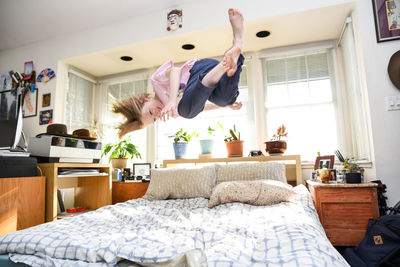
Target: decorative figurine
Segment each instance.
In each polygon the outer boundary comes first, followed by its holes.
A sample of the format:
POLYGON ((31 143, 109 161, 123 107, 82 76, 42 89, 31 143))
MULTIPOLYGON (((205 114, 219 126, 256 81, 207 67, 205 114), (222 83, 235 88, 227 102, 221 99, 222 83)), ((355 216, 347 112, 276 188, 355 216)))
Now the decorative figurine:
POLYGON ((167 16, 167 30, 170 31, 172 30, 173 31, 179 28, 182 28, 182 10, 174 9, 169 12, 167 16))

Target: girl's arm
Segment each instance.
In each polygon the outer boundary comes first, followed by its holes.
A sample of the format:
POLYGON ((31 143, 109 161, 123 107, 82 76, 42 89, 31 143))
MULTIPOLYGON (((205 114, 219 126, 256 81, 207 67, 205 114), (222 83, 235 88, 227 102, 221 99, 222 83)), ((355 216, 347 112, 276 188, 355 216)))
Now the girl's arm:
MULTIPOLYGON (((205 106, 203 110, 204 111, 217 109, 222 108, 222 107, 212 103, 208 104, 205 104, 205 106)), ((227 106, 233 110, 237 110, 241 109, 242 105, 242 102, 237 102, 233 103, 234 104, 227 106)))
POLYGON ((179 90, 180 85, 181 73, 181 68, 175 67, 171 68, 169 75, 170 77, 170 89, 167 103, 164 107, 162 111, 162 116, 164 121, 169 119, 170 116, 172 116, 173 112, 176 108, 177 102, 177 98, 179 90))

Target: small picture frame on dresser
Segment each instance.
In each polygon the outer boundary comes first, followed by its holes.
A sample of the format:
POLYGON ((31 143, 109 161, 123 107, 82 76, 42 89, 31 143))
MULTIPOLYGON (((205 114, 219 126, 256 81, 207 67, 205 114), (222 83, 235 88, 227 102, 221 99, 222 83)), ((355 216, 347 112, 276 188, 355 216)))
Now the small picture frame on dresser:
POLYGON ((329 155, 327 156, 320 156, 316 158, 314 169, 316 170, 319 169, 333 169, 334 163, 334 155, 329 155))
POLYGON ((133 166, 133 176, 138 180, 146 179, 150 179, 151 173, 151 163, 134 163, 133 166))

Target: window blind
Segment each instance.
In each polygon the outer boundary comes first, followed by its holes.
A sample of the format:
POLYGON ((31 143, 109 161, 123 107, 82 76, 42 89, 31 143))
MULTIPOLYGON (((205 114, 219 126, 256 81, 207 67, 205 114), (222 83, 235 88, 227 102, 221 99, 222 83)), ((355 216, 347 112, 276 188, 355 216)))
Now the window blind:
POLYGON ((94 83, 77 75, 73 73, 69 72, 68 75, 68 84, 66 103, 65 121, 68 128, 71 132, 79 128, 90 128, 93 123, 93 89, 94 83))

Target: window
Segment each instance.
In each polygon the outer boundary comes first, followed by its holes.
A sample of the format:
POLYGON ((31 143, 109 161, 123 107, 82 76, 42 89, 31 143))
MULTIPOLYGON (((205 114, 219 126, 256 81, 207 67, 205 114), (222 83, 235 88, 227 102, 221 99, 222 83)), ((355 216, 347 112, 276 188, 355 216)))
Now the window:
MULTIPOLYGON (((226 148, 223 140, 226 132, 235 125, 241 134, 241 139, 245 140, 244 147, 245 152, 255 148, 255 140, 252 92, 248 87, 247 82, 247 68, 245 63, 242 68, 239 90, 240 93, 237 101, 241 101, 244 104, 240 110, 233 111, 229 108, 220 109, 201 112, 195 119, 185 119, 180 117, 168 120, 167 122, 158 121, 156 124, 156 153, 155 157, 157 163, 164 159, 170 159, 174 158, 174 153, 172 144, 173 142, 172 138, 167 138, 182 128, 191 132, 196 130, 199 134, 199 138, 207 138, 207 130, 208 126, 216 126, 218 121, 224 125, 224 132, 220 131, 214 139, 214 146, 213 157, 226 157, 226 148)), ((188 157, 196 159, 201 152, 198 140, 194 140, 189 143, 188 152, 188 157)))
POLYGON ((93 92, 94 82, 87 79, 81 77, 69 71, 68 76, 69 84, 67 92, 66 107, 65 119, 67 127, 71 132, 74 130, 81 128, 90 128, 93 123, 93 92))
POLYGON ((267 136, 269 140, 280 125, 284 123, 289 134, 287 154, 301 154, 303 160, 314 161, 318 151, 324 154, 332 154, 337 147, 337 132, 335 112, 335 101, 332 84, 332 75, 330 65, 330 59, 331 55, 329 50, 324 50, 314 52, 274 58, 266 58, 262 59, 263 74, 265 95, 265 105, 267 136))
MULTIPOLYGON (((137 80, 122 82, 104 83, 101 85, 102 91, 102 97, 101 101, 102 105, 102 134, 103 132, 102 140, 103 144, 113 143, 114 144, 118 142, 118 130, 115 128, 125 119, 118 114, 114 114, 112 111, 112 107, 116 100, 122 100, 131 96, 132 94, 139 95, 147 91, 147 79, 142 77, 137 77, 137 80)), ((147 129, 143 129, 127 134, 134 145, 136 145, 143 159, 135 159, 135 162, 146 162, 147 148, 147 129)))

